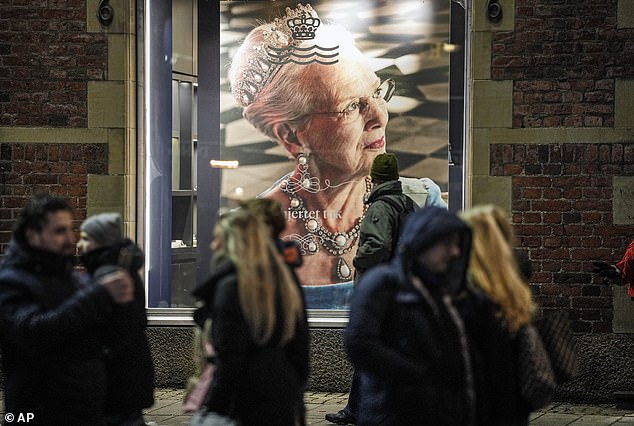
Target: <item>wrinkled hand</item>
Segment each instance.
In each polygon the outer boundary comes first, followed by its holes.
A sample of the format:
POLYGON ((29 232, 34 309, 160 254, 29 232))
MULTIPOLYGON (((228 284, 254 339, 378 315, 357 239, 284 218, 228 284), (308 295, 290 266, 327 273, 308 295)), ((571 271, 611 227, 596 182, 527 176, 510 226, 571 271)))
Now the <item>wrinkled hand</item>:
POLYGON ((119 270, 103 276, 98 279, 99 284, 103 285, 117 304, 122 304, 130 302, 134 299, 134 283, 132 278, 129 273, 124 270, 119 270))
POLYGON ((615 265, 604 262, 593 262, 594 268, 592 272, 597 274, 602 277, 605 284, 607 284, 610 282, 619 278, 621 274, 619 269, 615 265))

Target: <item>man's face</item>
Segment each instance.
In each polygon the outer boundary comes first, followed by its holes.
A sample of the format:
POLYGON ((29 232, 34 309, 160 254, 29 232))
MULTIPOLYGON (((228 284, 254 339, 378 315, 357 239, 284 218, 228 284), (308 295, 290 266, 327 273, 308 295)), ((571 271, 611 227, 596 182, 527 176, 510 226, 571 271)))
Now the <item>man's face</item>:
POLYGON ((71 212, 64 210, 61 210, 47 214, 47 222, 39 232, 32 229, 26 229, 27 242, 31 247, 62 255, 73 255, 75 251, 75 236, 72 227, 72 217, 71 212))
POLYGON ((447 238, 439 241, 421 253, 418 257, 418 262, 428 270, 435 274, 444 274, 448 272, 449 266, 453 260, 459 257, 461 253, 460 242, 460 238, 458 234, 452 234, 447 238))

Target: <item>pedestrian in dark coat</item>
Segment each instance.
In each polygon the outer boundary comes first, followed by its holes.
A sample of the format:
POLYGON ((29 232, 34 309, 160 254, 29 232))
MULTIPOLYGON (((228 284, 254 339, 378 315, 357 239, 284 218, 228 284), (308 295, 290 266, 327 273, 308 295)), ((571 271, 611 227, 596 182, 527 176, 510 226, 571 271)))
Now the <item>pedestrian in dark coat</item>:
POLYGON ((212 244, 215 268, 209 280, 195 290, 194 295, 203 301, 212 323, 212 340, 216 353, 216 368, 205 403, 205 411, 212 411, 239 421, 241 425, 270 425, 293 426, 300 422, 303 411, 303 394, 308 376, 308 331, 301 292, 273 241, 269 230, 260 219, 246 208, 239 208, 221 215, 215 228, 212 244))
POLYGON ((138 270, 143 266, 144 257, 140 248, 129 239, 123 238, 120 215, 116 213, 104 213, 88 217, 80 227, 80 240, 78 244, 81 260, 89 274, 101 273, 109 268, 124 267, 134 279, 134 300, 128 304, 116 307, 112 321, 105 331, 107 338, 108 350, 105 358, 108 381, 106 404, 107 425, 130 426, 145 425, 142 409, 152 406, 154 402, 154 369, 149 345, 146 335, 147 320, 145 308, 145 290, 138 270))
POLYGON ((28 423, 48 426, 63 425, 91 426, 103 424, 103 409, 106 390, 106 376, 100 331, 110 320, 117 303, 126 303, 133 299, 132 282, 128 274, 120 272, 106 275, 93 283, 86 274, 73 272, 73 257, 75 250, 72 210, 67 200, 47 194, 33 197, 21 213, 0 269, 0 342, 5 380, 4 413, 35 415, 28 423))
POLYGON ((399 175, 398 163, 395 154, 385 153, 377 156, 374 160, 370 174, 374 186, 366 199, 367 210, 360 226, 359 246, 353 261, 358 279, 361 274, 373 266, 387 262, 392 258, 400 232, 399 216, 403 213, 407 214, 412 212, 415 207, 413 200, 403 193, 399 175))
MULTIPOLYGON (((359 245, 353 261, 355 268, 355 283, 359 281, 362 275, 370 268, 389 261, 392 257, 395 251, 400 231, 400 217, 413 212, 415 205, 414 200, 403 194, 402 185, 399 179, 398 161, 395 155, 391 153, 383 153, 376 156, 373 161, 370 173, 371 180, 374 185, 365 202, 367 208, 364 216, 360 224, 359 245)), ((358 410, 358 396, 360 392, 360 377, 356 370, 353 373, 346 406, 336 413, 327 413, 324 418, 331 423, 340 424, 355 424, 358 410)))
POLYGON ((476 321, 480 298, 466 286, 466 270, 471 240, 470 228, 453 214, 441 208, 429 207, 415 211, 410 215, 399 243, 399 251, 391 262, 369 270, 362 277, 353 296, 349 323, 345 333, 345 342, 348 355, 361 377, 361 388, 357 424, 389 426, 422 424, 467 426, 477 424, 476 385, 472 345, 466 331, 465 322, 476 321))

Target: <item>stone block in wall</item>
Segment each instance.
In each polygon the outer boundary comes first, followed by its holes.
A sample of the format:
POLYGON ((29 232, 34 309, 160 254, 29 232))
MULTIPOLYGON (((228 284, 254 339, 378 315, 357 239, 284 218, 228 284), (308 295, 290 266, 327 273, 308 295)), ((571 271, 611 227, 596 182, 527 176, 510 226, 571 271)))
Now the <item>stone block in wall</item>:
POLYGON ((634 0, 618 0, 617 11, 617 28, 634 28, 634 0))
POLYGON ((472 181, 472 187, 478 189, 471 191, 471 205, 474 206, 481 204, 494 204, 502 208, 509 213, 511 212, 511 179, 507 177, 481 176, 473 176, 472 181))
POLYGON ((337 392, 348 392, 350 386, 352 374, 352 367, 345 353, 343 339, 343 329, 311 329, 310 335, 311 341, 310 349, 311 353, 311 370, 308 385, 308 389, 316 391, 337 392))
POLYGON ((108 34, 129 32, 131 28, 134 28, 134 15, 130 13, 130 0, 110 0, 109 4, 113 7, 114 15, 112 23, 108 26, 101 25, 97 18, 97 10, 101 0, 86 0, 86 22, 87 32, 107 32, 108 34))
POLYGON ((596 334, 592 335, 577 335, 577 350, 579 362, 579 372, 575 379, 558 387, 555 400, 573 403, 614 403, 614 393, 624 391, 634 391, 634 364, 631 360, 631 355, 634 351, 634 336, 630 334, 596 334))
POLYGON ((473 105, 475 106, 473 110, 473 128, 490 127, 497 127, 510 128, 512 124, 513 104, 513 82, 509 80, 507 81, 493 81, 479 80, 473 82, 473 105))
MULTIPOLYGON (((195 372, 195 365, 193 357, 193 327, 157 327, 148 327, 147 333, 151 348, 155 367, 156 375, 155 386, 160 387, 168 387, 183 388, 188 378, 195 372)), ((352 375, 352 367, 346 356, 343 344, 343 329, 311 329, 310 334, 311 342, 310 351, 311 357, 310 374, 308 386, 309 390, 332 392, 348 392, 352 375)))
POLYGON ((105 212, 116 212, 124 216, 124 176, 116 175, 92 175, 88 175, 87 204, 87 216, 105 212))
POLYGON ((613 220, 614 224, 627 225, 634 225, 634 176, 613 176, 613 220))
POLYGON ((488 0, 473 0, 471 11, 473 15, 473 27, 475 31, 508 31, 513 30, 515 19, 515 0, 498 0, 502 10, 502 19, 496 23, 490 22, 487 16, 487 12, 488 0))
POLYGON ((613 286, 613 303, 614 309, 613 328, 613 332, 618 333, 634 333, 634 302, 628 295, 627 290, 627 286, 613 286))
MULTIPOLYGON (((634 391, 634 365, 631 361, 631 355, 634 351, 634 334, 598 334, 576 335, 579 370, 578 375, 573 380, 558 387, 555 397, 556 401, 573 403, 614 403, 614 392, 634 391)), ((149 327, 147 331, 156 372, 155 387, 183 388, 188 377, 193 373, 195 368, 192 356, 193 328, 189 327, 149 327)), ((343 350, 343 329, 312 329, 311 334, 311 375, 309 381, 309 390, 337 392, 348 392, 352 370, 343 350)), ((1 369, 0 371, 0 389, 4 388, 1 369)))
MULTIPOLYGON (((615 104, 615 127, 620 128, 629 128, 634 127, 634 96, 631 95, 634 93, 634 80, 627 80, 617 79, 615 82, 614 100, 615 104)), ((634 1, 631 8, 634 10, 634 1)))
POLYGON ((126 107, 125 86, 124 82, 118 81, 88 81, 88 126, 92 128, 100 128, 104 127, 111 128, 124 128, 126 124, 126 107))
POLYGON ((193 327, 148 327, 147 334, 152 354, 155 370, 155 387, 180 388, 184 388, 187 380, 195 372, 195 365, 193 355, 193 327))

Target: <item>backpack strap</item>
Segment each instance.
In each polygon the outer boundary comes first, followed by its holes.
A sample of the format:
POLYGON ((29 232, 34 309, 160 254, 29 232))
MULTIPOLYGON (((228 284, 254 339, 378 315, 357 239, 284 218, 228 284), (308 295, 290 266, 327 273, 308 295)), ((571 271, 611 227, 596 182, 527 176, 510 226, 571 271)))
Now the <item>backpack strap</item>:
POLYGON ((394 257, 399 239, 402 231, 402 227, 406 217, 416 209, 416 205, 412 198, 404 194, 405 199, 405 203, 404 205, 400 203, 392 197, 384 196, 379 197, 374 201, 382 200, 395 209, 397 213, 396 224, 397 228, 392 239, 392 246, 391 257, 394 257))

